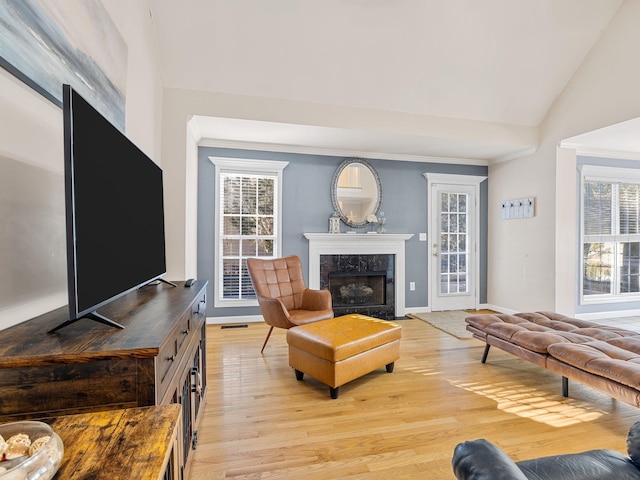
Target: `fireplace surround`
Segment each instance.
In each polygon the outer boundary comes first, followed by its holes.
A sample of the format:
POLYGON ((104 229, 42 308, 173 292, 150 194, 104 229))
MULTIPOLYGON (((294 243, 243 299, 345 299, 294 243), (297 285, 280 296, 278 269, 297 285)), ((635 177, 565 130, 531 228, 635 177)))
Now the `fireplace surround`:
POLYGON ((355 313, 383 319, 395 319, 395 254, 370 254, 362 255, 346 254, 320 255, 320 288, 329 290, 332 297, 332 306, 335 316, 340 316, 355 313))
POLYGON ((359 313, 379 318, 390 319, 405 316, 405 243, 414 234, 354 234, 304 233, 309 242, 309 288, 321 289, 325 288, 331 290, 334 311, 337 316, 349 313, 359 313), (330 279, 329 272, 334 272, 330 279), (371 294, 368 289, 375 290, 371 294))

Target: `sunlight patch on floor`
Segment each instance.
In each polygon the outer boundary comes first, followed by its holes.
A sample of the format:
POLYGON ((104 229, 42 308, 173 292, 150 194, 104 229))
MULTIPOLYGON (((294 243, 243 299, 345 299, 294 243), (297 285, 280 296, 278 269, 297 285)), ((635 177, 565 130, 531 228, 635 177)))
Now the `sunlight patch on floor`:
POLYGON ((485 384, 474 382, 458 382, 452 381, 452 385, 485 397, 497 402, 497 409, 555 427, 562 427, 595 420, 606 413, 593 405, 568 398, 560 398, 556 395, 514 382, 508 382, 485 384))
POLYGON ((405 367, 404 370, 419 374, 426 376, 437 375, 442 373, 441 371, 436 369, 430 368, 421 368, 415 367, 413 368, 409 367, 405 367))

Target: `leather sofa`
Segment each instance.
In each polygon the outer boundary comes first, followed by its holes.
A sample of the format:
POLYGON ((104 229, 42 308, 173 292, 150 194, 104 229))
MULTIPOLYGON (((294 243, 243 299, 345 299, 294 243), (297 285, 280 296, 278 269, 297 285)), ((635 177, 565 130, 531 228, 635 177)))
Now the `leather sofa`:
POLYGON ((640 422, 636 422, 630 429, 627 438, 627 448, 628 456, 616 451, 603 449, 587 451, 578 453, 550 456, 515 462, 503 451, 494 444, 484 439, 469 441, 459 444, 455 447, 452 462, 454 473, 459 480, 601 480, 625 480, 640 479, 640 422))
POLYGON ((572 318, 552 312, 536 312, 532 313, 475 315, 466 318, 466 328, 476 338, 486 343, 482 363, 486 362, 490 347, 494 346, 562 376, 562 394, 568 397, 568 378, 601 391, 610 396, 640 408, 640 333, 611 326, 605 326, 593 322, 572 318))

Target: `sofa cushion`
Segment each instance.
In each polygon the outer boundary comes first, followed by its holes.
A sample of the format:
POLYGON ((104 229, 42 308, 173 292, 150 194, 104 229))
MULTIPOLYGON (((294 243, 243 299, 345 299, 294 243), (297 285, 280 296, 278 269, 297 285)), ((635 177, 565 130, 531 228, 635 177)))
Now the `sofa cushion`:
POLYGON ((606 342, 611 345, 612 345, 636 354, 640 355, 640 338, 636 337, 618 337, 620 338, 611 339, 606 342))
MULTIPOLYGON (((545 354, 547 353, 547 348, 549 345, 557 343, 570 342, 570 340, 563 336, 552 332, 534 332, 527 330, 515 333, 508 339, 511 343, 532 351, 545 354)), ((584 339, 581 341, 589 341, 584 339)))
POLYGON ((480 330, 484 331, 488 325, 496 323, 509 323, 514 324, 527 322, 527 320, 515 316, 500 314, 480 314, 470 316, 465 319, 466 323, 480 330))
POLYGON ((581 344, 559 343, 548 346, 549 354, 560 361, 587 372, 609 379, 636 389, 640 389, 640 354, 615 346, 608 342, 596 340, 581 344))
POLYGON ((526 322, 517 325, 505 323, 494 323, 487 326, 485 330, 486 334, 493 336, 530 350, 540 353, 547 353, 547 346, 557 343, 584 343, 593 340, 591 337, 577 333, 578 329, 571 331, 559 331, 531 323, 532 322, 526 322))
POLYGON ((640 352, 640 333, 609 326, 605 326, 589 321, 575 319, 551 312, 534 312, 532 313, 519 313, 515 315, 499 314, 486 314, 467 317, 466 321, 468 325, 481 332, 535 352, 546 354, 548 346, 555 343, 584 343, 596 340, 610 341, 628 338, 638 338, 638 351, 640 352))
POLYGON ((599 324, 590 321, 577 319, 553 312, 543 311, 538 312, 526 312, 518 313, 515 315, 529 321, 554 328, 565 330, 570 330, 574 328, 586 328, 599 326, 599 324))
POLYGON ((637 338, 640 336, 635 332, 608 326, 600 326, 596 327, 579 328, 571 332, 574 333, 590 337, 594 339, 607 341, 620 338, 637 338))

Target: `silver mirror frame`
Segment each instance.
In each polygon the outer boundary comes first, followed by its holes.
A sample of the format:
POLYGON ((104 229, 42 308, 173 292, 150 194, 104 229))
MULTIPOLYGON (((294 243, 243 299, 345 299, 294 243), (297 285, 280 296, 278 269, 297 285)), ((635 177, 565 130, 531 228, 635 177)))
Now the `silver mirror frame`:
POLYGON ((361 228, 367 225, 368 223, 365 218, 362 222, 353 222, 349 220, 346 215, 341 209, 338 200, 338 184, 340 176, 345 168, 352 164, 357 163, 364 165, 372 174, 376 184, 377 190, 377 199, 374 209, 372 213, 378 216, 379 211, 382 201, 382 185, 378 173, 370 163, 364 159, 355 157, 351 157, 344 160, 339 166, 334 174, 331 187, 331 194, 334 211, 339 215, 342 222, 352 228, 361 228))

